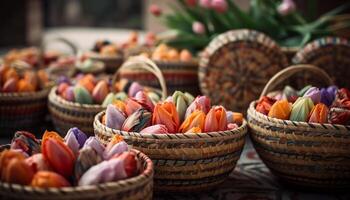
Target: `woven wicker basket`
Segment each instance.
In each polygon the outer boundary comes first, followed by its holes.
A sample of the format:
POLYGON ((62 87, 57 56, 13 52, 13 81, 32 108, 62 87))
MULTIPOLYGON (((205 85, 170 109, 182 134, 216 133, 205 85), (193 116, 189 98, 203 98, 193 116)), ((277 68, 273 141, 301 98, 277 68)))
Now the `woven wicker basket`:
MULTIPOLYGON (((256 150, 261 158, 271 171, 282 180, 287 183, 304 187, 316 188, 339 189, 350 187, 350 147, 350 126, 346 126, 333 124, 324 124, 300 122, 272 118, 256 111, 256 100, 250 104, 248 111, 248 122, 250 129, 250 135, 256 150)), ((305 73, 311 72, 327 84, 331 84, 332 82, 328 75, 322 69, 309 65, 297 65, 285 69, 278 73, 269 81, 261 95, 265 95, 272 90, 282 81, 299 72, 305 73)))
MULTIPOLYGON (((94 118, 96 114, 107 108, 101 105, 93 104, 95 105, 87 104, 82 104, 68 101, 59 96, 56 91, 58 87, 53 87, 49 95, 49 110, 51 114, 53 122, 55 127, 59 133, 64 134, 72 127, 77 127, 87 134, 92 135, 94 134, 93 125, 94 118)), ((120 70, 117 70, 114 76, 112 86, 118 79, 120 70)), ((146 89, 159 93, 158 89, 148 88, 146 89)), ((120 69, 129 68, 127 65, 123 65, 120 69)), ((158 73, 157 75, 162 79, 162 75, 158 73)), ((162 95, 166 97, 166 93, 162 95)), ((143 67, 147 70, 149 68, 143 67)))
POLYGON ((92 54, 90 57, 91 59, 96 61, 100 61, 104 63, 106 73, 114 74, 117 71, 124 61, 124 57, 122 55, 114 56, 102 56, 98 54, 92 54))
MULTIPOLYGON (((177 90, 189 92, 195 96, 200 94, 200 91, 198 81, 198 63, 194 61, 195 62, 174 62, 154 61, 162 72, 164 76, 167 86, 169 93, 172 93, 177 90)), ((139 83, 153 87, 159 87, 158 80, 150 73, 144 70, 122 70, 120 74, 122 78, 126 78, 126 79, 138 81, 139 83)))
POLYGON ((159 192, 190 192, 210 189, 225 181, 235 167, 236 163, 239 158, 245 142, 245 136, 247 129, 245 120, 242 126, 235 130, 197 134, 189 133, 184 134, 180 133, 176 134, 142 134, 111 129, 101 123, 101 119, 104 114, 104 110, 96 116, 94 123, 95 135, 102 143, 107 144, 111 137, 116 134, 121 135, 128 144, 148 155, 152 160, 155 166, 155 190, 159 192))
POLYGON ((4 136, 8 136, 13 134, 15 130, 24 129, 36 132, 44 120, 47 113, 47 97, 50 90, 49 88, 35 92, 15 93, 0 93, 0 128, 1 132, 0 137, 4 136))
MULTIPOLYGON (((125 200, 129 199, 146 200, 151 200, 153 195, 153 165, 151 160, 146 155, 139 151, 132 149, 131 151, 135 152, 138 158, 141 162, 141 174, 135 177, 124 180, 96 185, 58 188, 52 188, 46 189, 38 188, 16 184, 12 184, 0 182, 0 199, 16 199, 21 200, 25 199, 32 200, 65 200, 69 199, 74 200, 97 200, 99 199, 103 200, 108 199, 125 200)), ((9 148, 9 145, 0 147, 0 149, 9 148)))

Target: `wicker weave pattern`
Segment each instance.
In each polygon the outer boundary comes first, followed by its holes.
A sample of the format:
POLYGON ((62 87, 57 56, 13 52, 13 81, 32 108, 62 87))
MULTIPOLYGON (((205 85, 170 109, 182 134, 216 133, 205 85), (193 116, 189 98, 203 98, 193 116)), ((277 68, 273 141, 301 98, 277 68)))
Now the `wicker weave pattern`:
POLYGON ((20 129, 32 130, 32 128, 38 126, 44 119, 47 112, 47 96, 49 92, 49 89, 45 89, 37 92, 21 93, 0 93, 0 128, 2 133, 13 134, 13 131, 20 129))
POLYGON ((125 140, 128 144, 150 156, 155 165, 155 190, 160 191, 184 192, 188 191, 208 189, 222 182, 227 178, 229 173, 234 169, 236 162, 239 158, 245 141, 245 135, 247 131, 246 122, 239 128, 235 130, 196 134, 191 133, 185 134, 141 134, 132 132, 128 132, 111 129, 101 123, 101 118, 104 114, 104 111, 95 116, 94 127, 96 137, 104 144, 108 143, 112 135, 117 134, 123 136, 125 140))
MULTIPOLYGON (((256 102, 252 102, 249 107, 248 112, 248 122, 250 129, 250 134, 254 145, 260 157, 273 173, 286 182, 297 185, 318 188, 326 188, 341 189, 350 187, 350 126, 346 126, 333 124, 325 124, 301 122, 272 118, 256 111, 256 102)), ((302 72, 311 72, 316 73, 321 69, 308 65, 300 65, 287 68, 279 73, 269 81, 262 93, 264 95, 275 87, 280 81, 291 76, 291 73, 302 72)), ((329 77, 323 75, 324 71, 317 76, 327 82, 331 81, 329 77)))
MULTIPOLYGON (((141 162, 141 174, 135 177, 128 179, 115 182, 111 182, 94 186, 83 186, 75 187, 55 188, 45 189, 35 188, 28 186, 24 186, 16 184, 11 184, 0 182, 0 199, 4 198, 19 199, 47 200, 48 199, 56 200, 73 199, 82 199, 86 200, 90 199, 92 200, 99 199, 103 200, 108 199, 124 200, 131 199, 148 200, 152 199, 153 193, 153 166, 152 161, 144 154, 134 149, 130 150, 136 153, 138 158, 141 162)), ((1 149, 8 148, 9 144, 6 147, 2 146, 1 149)))
POLYGON ((67 101, 58 95, 56 93, 57 87, 53 87, 49 95, 49 110, 52 116, 52 119, 56 129, 62 134, 64 134, 72 127, 77 127, 87 134, 93 135, 93 124, 94 116, 99 112, 106 108, 104 106, 98 105, 81 104, 67 101))

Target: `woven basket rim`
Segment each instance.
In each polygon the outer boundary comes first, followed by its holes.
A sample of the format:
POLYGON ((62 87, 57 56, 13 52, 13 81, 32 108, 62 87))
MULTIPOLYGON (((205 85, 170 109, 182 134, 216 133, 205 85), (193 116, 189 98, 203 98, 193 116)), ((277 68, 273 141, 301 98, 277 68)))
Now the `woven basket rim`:
POLYGON ((99 109, 107 108, 99 104, 83 104, 75 102, 68 101, 63 98, 59 95, 57 95, 56 90, 57 90, 57 86, 54 86, 51 90, 49 96, 49 100, 52 101, 58 100, 59 102, 63 104, 63 106, 66 106, 80 108, 84 107, 85 108, 101 108, 99 109))
POLYGON ((134 152, 142 158, 142 163, 146 163, 146 167, 141 174, 137 175, 137 176, 117 181, 104 183, 95 185, 81 186, 66 187, 56 188, 49 188, 45 189, 45 188, 34 187, 26 185, 14 184, 3 182, 0 181, 0 191, 2 187, 8 189, 10 188, 16 192, 25 191, 28 193, 28 191, 41 193, 45 193, 45 195, 56 194, 59 192, 63 192, 66 196, 77 191, 80 193, 85 192, 90 192, 90 193, 95 191, 99 188, 121 188, 125 187, 125 184, 131 183, 135 184, 142 183, 151 177, 153 177, 154 169, 153 163, 149 157, 140 151, 135 149, 131 149, 130 151, 134 152))
POLYGON ((185 62, 181 61, 168 61, 158 60, 150 59, 153 61, 159 66, 164 65, 176 66, 183 67, 198 67, 199 63, 197 59, 190 61, 185 62))
POLYGON ((124 56, 122 54, 118 54, 114 56, 106 55, 101 55, 97 53, 93 52, 92 53, 92 54, 88 56, 93 59, 106 60, 120 60, 124 59, 124 56))
POLYGON ((10 92, 8 93, 0 92, 0 98, 4 97, 8 98, 12 97, 14 98, 21 97, 25 97, 29 98, 30 97, 34 97, 38 96, 47 95, 47 94, 50 90, 52 88, 45 88, 38 91, 32 92, 10 92))
MULTIPOLYGON (((203 133, 168 133, 164 134, 154 133, 143 133, 142 136, 150 138, 154 136, 158 139, 171 139, 186 140, 191 138, 191 136, 198 136, 201 138, 209 138, 222 137, 215 134, 220 133, 230 133, 237 134, 242 132, 246 130, 247 128, 247 122, 244 118, 241 126, 235 129, 223 131, 218 131, 203 133), (169 136, 167 137, 160 137, 158 136, 169 136), (172 136, 179 136, 176 138, 170 136, 172 136)), ((100 127, 104 127, 107 131, 111 132, 116 131, 123 135, 128 135, 132 134, 136 136, 137 137, 138 133, 140 136, 140 133, 134 132, 129 132, 110 128, 101 123, 101 119, 104 113, 105 113, 105 109, 96 115, 94 121, 94 126, 95 124, 100 127)))
POLYGON ((271 117, 268 116, 256 111, 255 106, 257 102, 257 100, 251 102, 248 109, 248 116, 257 117, 264 120, 280 124, 286 125, 293 124, 294 126, 305 127, 317 127, 321 126, 333 129, 335 128, 342 129, 347 129, 350 134, 350 125, 333 124, 327 123, 319 124, 321 123, 313 123, 296 121, 288 120, 284 120, 271 117))

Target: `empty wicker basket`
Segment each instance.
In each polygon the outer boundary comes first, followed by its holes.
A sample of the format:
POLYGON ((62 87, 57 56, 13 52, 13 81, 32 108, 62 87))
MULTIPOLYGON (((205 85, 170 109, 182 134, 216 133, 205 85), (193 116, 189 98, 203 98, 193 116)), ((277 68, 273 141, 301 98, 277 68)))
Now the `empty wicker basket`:
MULTIPOLYGON (((130 199, 147 200, 151 200, 153 195, 153 166, 152 162, 145 154, 133 149, 137 156, 137 157, 141 162, 141 173, 137 176, 128 179, 96 185, 71 187, 55 188, 44 189, 42 188, 38 188, 16 184, 11 184, 3 182, 0 182, 0 199, 16 199, 21 200, 25 199, 32 200, 63 200, 67 199, 76 200, 80 199, 89 200, 107 199, 126 200, 130 199)), ((0 147, 0 151, 9 147, 9 145, 0 147)))
MULTIPOLYGON (((259 155, 264 162, 274 174, 284 181, 295 185, 316 188, 329 188, 340 189, 350 187, 350 147, 350 126, 346 126, 334 124, 324 124, 301 122, 272 118, 256 111, 256 100, 250 104, 248 111, 248 122, 250 129, 250 136, 259 155)), ((311 72, 327 84, 331 84, 332 82, 328 75, 322 69, 309 65, 296 65, 285 69, 275 75, 267 84, 261 96, 265 95, 276 87, 280 82, 285 80, 296 73, 304 72, 311 72)))
MULTIPOLYGON (((150 156, 155 166, 155 190, 163 192, 189 192, 209 189, 225 181, 235 167, 236 163, 239 158, 245 142, 245 137, 247 130, 247 124, 245 120, 242 126, 234 130, 197 134, 191 133, 165 134, 142 134, 134 132, 126 132, 109 128, 101 123, 101 119, 105 111, 104 111, 95 116, 94 127, 95 135, 102 143, 106 144, 114 134, 121 135, 128 144, 150 156)), ((125 65, 146 65, 141 62, 126 62, 125 65)), ((149 67, 157 68, 155 65, 149 67)))

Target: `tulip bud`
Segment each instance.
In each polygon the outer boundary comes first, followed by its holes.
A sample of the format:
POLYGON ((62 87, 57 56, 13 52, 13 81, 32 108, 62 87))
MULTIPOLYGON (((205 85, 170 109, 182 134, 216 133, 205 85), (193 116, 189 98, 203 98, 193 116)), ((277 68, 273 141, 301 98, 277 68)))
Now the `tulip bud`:
POLYGON ((65 142, 70 149, 72 150, 74 154, 77 154, 80 148, 83 147, 84 144, 87 139, 87 137, 85 133, 84 133, 76 127, 69 129, 64 139, 65 139, 65 142))
POLYGON ((85 77, 81 79, 80 79, 77 84, 76 86, 82 87, 83 88, 87 90, 89 94, 93 92, 93 90, 95 87, 95 85, 90 78, 85 77))
POLYGON ((192 27, 192 31, 195 33, 200 35, 205 33, 206 32, 204 24, 200 22, 196 21, 194 23, 193 21, 192 27))
POLYGON ((34 176, 31 182, 31 186, 33 187, 46 188, 52 188, 67 187, 71 186, 70 184, 65 178, 58 174, 54 172, 46 171, 38 171, 34 176))
POLYGON ((66 177, 70 177, 72 174, 74 165, 75 157, 72 151, 66 144, 59 140, 52 138, 45 138, 42 143, 42 152, 44 157, 48 162, 53 169, 54 170, 60 174, 66 177))
POLYGON ((299 121, 306 122, 310 113, 314 106, 313 102, 310 97, 299 97, 296 102, 292 105, 292 110, 290 116, 290 120, 295 121, 299 121))
POLYGON ((294 101, 298 98, 298 95, 296 90, 290 86, 285 86, 285 88, 283 90, 283 98, 288 100, 289 102, 294 101))
POLYGON ((331 106, 335 98, 337 87, 335 86, 331 86, 327 88, 323 88, 320 90, 321 96, 321 103, 325 104, 327 106, 331 106))
POLYGON ((219 13, 223 13, 227 11, 228 7, 226 0, 212 0, 211 2, 211 6, 215 11, 219 13))
POLYGON ((237 129, 239 126, 236 124, 234 123, 230 123, 227 125, 227 129, 230 130, 237 129))
POLYGON ((23 79, 21 79, 18 81, 17 88, 18 92, 34 92, 36 90, 35 86, 34 86, 30 83, 27 81, 23 79))
POLYGON ((140 167, 140 163, 138 161, 135 153, 130 151, 128 152, 124 152, 116 155, 111 159, 118 159, 122 160, 124 164, 124 168, 127 176, 129 178, 137 175, 140 167))
POLYGON ((105 149, 103 145, 98 141, 99 140, 95 138, 97 137, 89 137, 86 141, 82 149, 86 148, 90 148, 89 147, 95 150, 98 154, 98 156, 99 154, 102 158, 104 150, 105 149))
POLYGON ((157 94, 153 92, 148 92, 147 95, 151 100, 153 103, 154 104, 159 102, 160 100, 160 96, 157 94))
POLYGON ((38 139, 37 140, 33 134, 25 131, 17 131, 14 136, 11 142, 11 149, 20 149, 28 155, 32 155, 38 153, 40 153, 40 142, 38 139))
POLYGON ((265 96, 263 96, 259 101, 256 106, 256 111, 262 113, 266 115, 268 115, 269 112, 272 106, 276 101, 275 99, 265 96))
POLYGON ((185 133, 201 133, 202 131, 200 127, 192 127, 192 128, 186 131, 185 133))
POLYGON ((74 88, 73 86, 69 86, 63 93, 62 96, 65 100, 73 102, 75 101, 74 92, 74 88))
POLYGON ((283 0, 283 1, 278 7, 278 11, 280 15, 285 16, 295 11, 296 10, 296 6, 293 0, 283 0))
POLYGON ((92 95, 93 101, 99 104, 103 103, 103 102, 105 98, 108 94, 109 93, 108 84, 105 80, 100 80, 102 81, 99 81, 93 90, 92 95))
POLYGON ((125 101, 128 97, 126 93, 124 92, 117 92, 119 93, 115 94, 115 99, 122 101, 125 101))
POLYGON ((185 49, 183 49, 180 53, 180 61, 185 62, 190 62, 192 60, 192 56, 191 52, 185 49))
POLYGON ((114 135, 110 142, 107 145, 103 154, 103 158, 106 160, 108 160, 114 156, 114 155, 119 154, 123 152, 128 151, 128 146, 126 142, 124 141, 122 137, 118 135, 114 135))
POLYGON ((138 83, 136 82, 134 82, 130 85, 128 95, 129 97, 133 97, 135 96, 137 92, 142 91, 143 91, 143 86, 142 86, 138 83))
POLYGON ((181 123, 185 118, 186 111, 188 107, 192 102, 194 99, 194 98, 191 94, 187 93, 183 93, 179 91, 175 91, 173 95, 172 96, 172 101, 175 105, 180 118, 181 123))
POLYGON ((57 93, 60 95, 62 95, 69 86, 69 84, 65 82, 61 83, 60 83, 57 88, 57 93))
POLYGON ((229 111, 226 112, 227 123, 234 123, 240 125, 243 123, 243 114, 241 113, 229 111))
POLYGON ((145 128, 140 131, 140 134, 148 133, 153 134, 164 134, 168 133, 168 130, 166 126, 161 124, 156 124, 158 125, 153 125, 145 128))
POLYGON ((200 110, 196 110, 190 114, 181 125, 179 129, 179 132, 184 133, 188 131, 194 127, 197 127, 201 129, 199 130, 204 130, 204 128, 205 120, 206 116, 204 112, 200 110))
POLYGON ((226 112, 225 108, 221 106, 216 106, 211 109, 210 110, 206 116, 205 121, 204 128, 204 132, 225 131, 227 127, 227 123, 226 112))
POLYGON ((24 155, 20 152, 12 150, 5 150, 0 153, 0 178, 3 182, 7 173, 8 166, 11 160, 15 159, 19 160, 23 160, 25 159, 24 155))
POLYGON ((114 94, 113 93, 109 93, 105 98, 102 104, 103 107, 107 107, 107 105, 112 104, 116 99, 114 94))
POLYGON ((143 108, 140 108, 128 117, 124 122, 122 126, 122 130, 124 131, 131 132, 138 132, 150 125, 152 117, 152 113, 143 108))
POLYGON ((9 160, 8 164, 3 172, 1 180, 4 182, 25 185, 31 184, 30 183, 33 177, 34 173, 32 169, 25 161, 23 158, 13 158, 9 160))
POLYGON ((314 104, 316 104, 320 102, 321 98, 321 94, 319 89, 315 87, 312 87, 308 89, 303 96, 304 97, 310 97, 314 104))
POLYGON ((2 90, 2 92, 17 92, 18 90, 18 80, 14 78, 11 78, 7 80, 4 84, 2 90))
POLYGON ((134 98, 138 102, 142 105, 144 105, 145 108, 150 111, 153 112, 154 106, 153 102, 151 100, 144 91, 140 91, 138 92, 137 92, 134 98))
POLYGON ((328 114, 329 110, 327 106, 325 104, 319 103, 314 106, 310 113, 309 122, 314 123, 326 123, 327 121, 328 114))
POLYGON ((132 98, 128 98, 125 102, 126 106, 125 109, 125 113, 129 116, 138 110, 144 107, 139 103, 139 102, 132 98))
POLYGON ((276 101, 272 106, 268 114, 269 117, 273 117, 274 118, 286 120, 290 118, 289 117, 291 112, 292 107, 290 103, 286 100, 278 100, 280 101, 276 101))
POLYGON ((164 103, 159 103, 155 106, 153 114, 152 123, 154 125, 158 124, 162 124, 166 126, 170 134, 171 133, 176 133, 178 129, 180 121, 179 120, 179 116, 177 112, 174 104, 170 102, 162 102, 164 103))
POLYGON ((304 94, 313 86, 310 85, 308 85, 306 86, 297 92, 298 96, 300 97, 304 96, 304 94))
POLYGON ((83 87, 79 86, 75 86, 74 89, 74 97, 76 102, 82 104, 92 104, 93 102, 92 98, 88 90, 87 90, 83 87))
POLYGON ((102 158, 93 148, 89 147, 88 147, 81 149, 79 152, 79 154, 75 163, 74 172, 74 176, 76 181, 78 181, 83 174, 90 168, 95 165, 96 165, 104 160, 102 158))
POLYGON ((208 97, 204 96, 199 96, 194 99, 194 100, 189 106, 186 111, 185 118, 187 118, 190 114, 196 110, 200 110, 204 112, 204 114, 208 113, 208 110, 209 112, 211 106, 210 99, 208 97))
POLYGON ((25 159, 25 161, 27 164, 35 173, 39 171, 50 171, 52 170, 49 164, 44 158, 43 154, 39 153, 35 154, 30 157, 25 159))
POLYGON ((56 140, 60 140, 60 141, 64 142, 64 139, 56 132, 52 131, 48 131, 46 130, 43 135, 42 140, 43 141, 48 138, 52 138, 56 140))
POLYGON ((110 105, 107 106, 106 113, 106 126, 113 129, 120 130, 121 130, 123 124, 126 118, 125 114, 119 109, 115 106, 110 104, 110 105))

